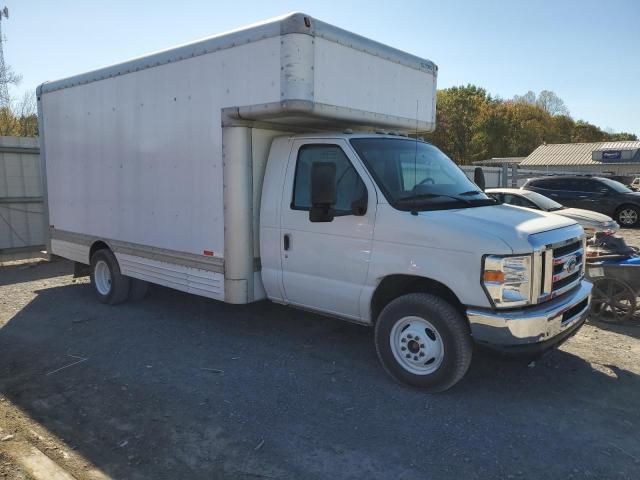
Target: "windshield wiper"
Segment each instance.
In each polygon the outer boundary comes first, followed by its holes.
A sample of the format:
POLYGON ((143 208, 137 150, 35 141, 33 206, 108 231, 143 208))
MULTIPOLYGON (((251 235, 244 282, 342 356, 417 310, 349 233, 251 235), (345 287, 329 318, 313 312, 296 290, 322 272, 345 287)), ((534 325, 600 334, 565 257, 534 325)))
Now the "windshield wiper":
POLYGON ((480 190, 472 190, 464 192, 463 192, 457 195, 463 196, 467 196, 474 195, 482 193, 480 190))
POLYGON ((445 194, 425 193, 424 194, 410 195, 411 196, 402 197, 397 200, 402 201, 409 201, 432 198, 441 197, 449 198, 457 201, 462 202, 473 207, 473 203, 467 199, 445 194))

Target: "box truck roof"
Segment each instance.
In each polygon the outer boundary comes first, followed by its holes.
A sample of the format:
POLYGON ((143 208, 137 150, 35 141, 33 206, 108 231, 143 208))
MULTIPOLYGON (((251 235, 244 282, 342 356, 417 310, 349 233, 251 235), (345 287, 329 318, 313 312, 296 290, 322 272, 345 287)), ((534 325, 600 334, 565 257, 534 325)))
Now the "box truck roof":
POLYGON ((46 82, 38 87, 42 93, 88 83, 153 67, 261 40, 272 37, 296 33, 309 35, 327 39, 408 67, 429 72, 437 72, 437 66, 431 61, 408 53, 315 19, 303 13, 295 12, 237 29, 208 37, 200 40, 139 57, 120 63, 50 82, 46 82))
MULTIPOLYGON (((37 92, 39 97, 44 94, 134 74, 150 69, 162 69, 179 62, 197 62, 203 77, 192 81, 224 83, 225 88, 234 88, 239 81, 253 82, 253 90, 265 92, 270 85, 259 84, 261 79, 238 79, 237 73, 225 74, 225 65, 244 62, 244 75, 267 77, 273 68, 279 71, 279 101, 254 101, 246 95, 246 103, 223 105, 225 116, 236 119, 266 121, 309 128, 381 127, 409 131, 429 131, 435 129, 435 95, 437 67, 433 62, 388 46, 315 19, 303 13, 293 13, 284 16, 114 65, 40 85, 37 92), (230 61, 214 67, 211 61, 200 59, 224 52, 230 61), (263 44, 276 40, 278 47, 262 48, 263 44)), ((194 70, 185 64, 185 72, 194 70)))

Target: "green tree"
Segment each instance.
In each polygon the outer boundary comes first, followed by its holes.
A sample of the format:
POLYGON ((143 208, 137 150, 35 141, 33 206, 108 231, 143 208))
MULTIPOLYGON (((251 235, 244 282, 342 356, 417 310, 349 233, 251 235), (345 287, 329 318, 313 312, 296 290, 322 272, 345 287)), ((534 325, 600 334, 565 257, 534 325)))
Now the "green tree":
POLYGON ((35 96, 27 92, 20 100, 12 100, 10 107, 0 107, 0 135, 7 136, 19 136, 26 137, 38 135, 38 121, 36 111, 36 107, 35 96))
POLYGON ((575 121, 570 117, 566 115, 554 115, 550 121, 550 127, 545 136, 545 141, 548 143, 571 143, 575 126, 575 121))
POLYGON ((437 98, 437 129, 429 138, 450 156, 460 163, 464 164, 476 159, 479 155, 472 147, 473 139, 481 110, 484 104, 493 101, 484 89, 471 85, 467 85, 438 91, 437 98))
POLYGON ((481 159, 510 156, 512 148, 511 143, 512 126, 510 108, 508 104, 504 102, 486 102, 481 108, 474 134, 472 144, 474 151, 473 156, 481 159))
POLYGON ((575 124, 574 130, 571 141, 574 143, 580 143, 599 142, 607 140, 607 134, 598 127, 583 120, 578 120, 575 124))
POLYGON ((625 132, 621 132, 619 133, 608 133, 607 136, 607 140, 612 141, 637 141, 638 139, 637 135, 625 132))
POLYGON ((638 140, 635 134, 606 132, 594 125, 582 120, 574 121, 568 114, 565 103, 551 91, 544 90, 538 95, 531 91, 507 101, 492 97, 482 88, 472 85, 466 85, 438 91, 436 130, 429 136, 430 140, 457 162, 463 164, 494 157, 527 156, 542 143, 562 143, 625 140, 638 140))

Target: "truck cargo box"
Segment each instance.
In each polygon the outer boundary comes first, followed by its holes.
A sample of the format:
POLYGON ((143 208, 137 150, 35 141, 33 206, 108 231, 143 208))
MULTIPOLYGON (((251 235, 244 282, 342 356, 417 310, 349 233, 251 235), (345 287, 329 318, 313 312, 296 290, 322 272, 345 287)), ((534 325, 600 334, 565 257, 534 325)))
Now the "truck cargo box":
POLYGON ((437 67, 433 63, 329 25, 304 14, 297 13, 79 75, 41 85, 37 90, 41 138, 41 152, 48 208, 49 252, 86 264, 97 241, 107 243, 117 255, 123 274, 209 297, 239 303, 263 298, 259 280, 254 283, 252 277, 259 269, 258 222, 261 185, 271 140, 276 136, 299 131, 384 128, 407 132, 421 132, 434 130, 437 67))

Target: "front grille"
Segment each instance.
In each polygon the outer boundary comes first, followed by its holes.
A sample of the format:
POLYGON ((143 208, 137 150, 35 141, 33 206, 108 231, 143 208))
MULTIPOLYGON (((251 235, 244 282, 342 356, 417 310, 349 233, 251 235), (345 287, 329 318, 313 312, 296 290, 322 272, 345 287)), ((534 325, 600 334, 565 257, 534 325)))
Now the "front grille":
POLYGON ((584 275, 584 247, 582 238, 575 238, 567 242, 562 242, 558 244, 546 245, 538 256, 540 264, 539 288, 538 303, 546 301, 563 294, 579 284, 584 275))
POLYGON ((580 279, 581 272, 579 271, 575 273, 558 281, 553 283, 553 291, 556 291, 580 279))
POLYGON ((562 317, 561 324, 564 324, 572 319, 586 308, 588 304, 588 297, 581 302, 563 313, 562 317))
POLYGON ((582 248, 582 242, 579 240, 576 241, 561 247, 559 247, 553 250, 554 258, 561 257, 567 254, 582 248))

